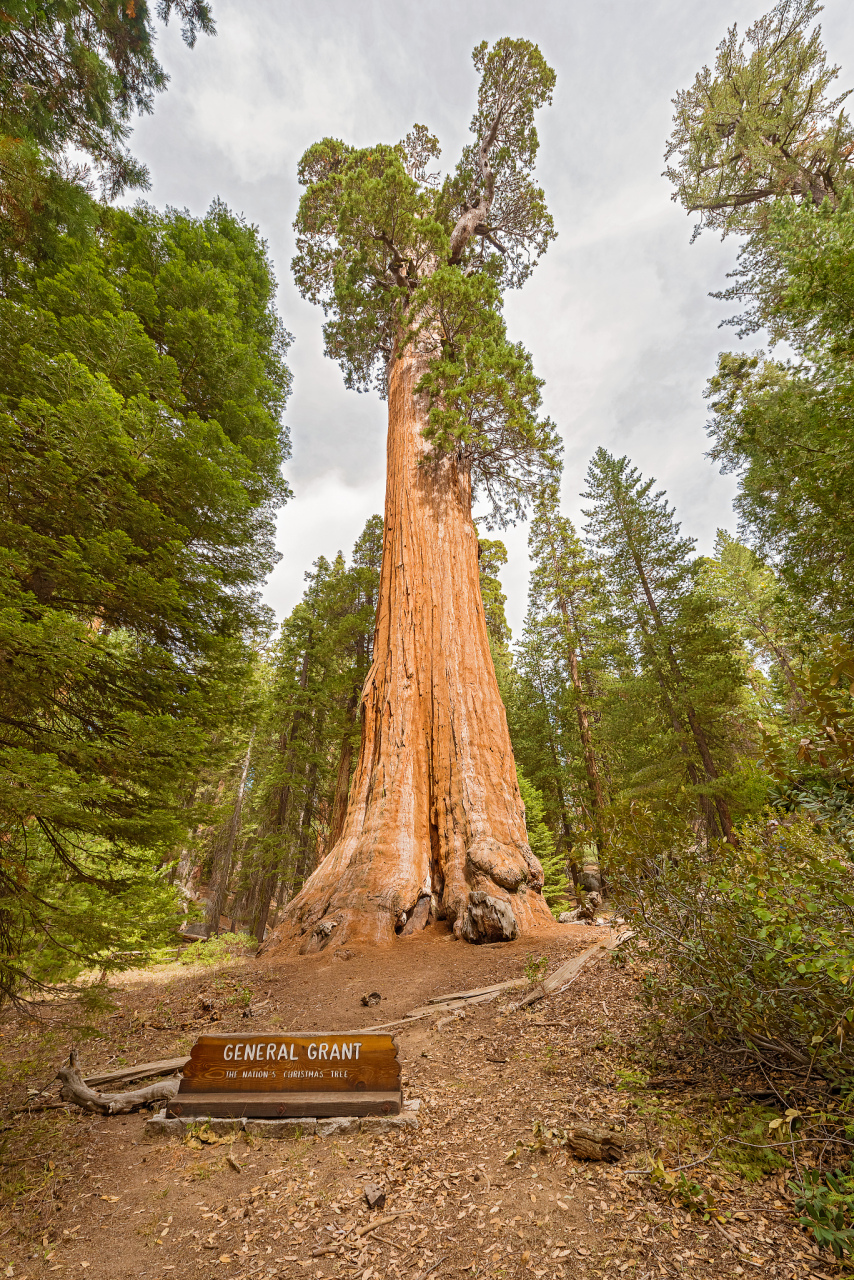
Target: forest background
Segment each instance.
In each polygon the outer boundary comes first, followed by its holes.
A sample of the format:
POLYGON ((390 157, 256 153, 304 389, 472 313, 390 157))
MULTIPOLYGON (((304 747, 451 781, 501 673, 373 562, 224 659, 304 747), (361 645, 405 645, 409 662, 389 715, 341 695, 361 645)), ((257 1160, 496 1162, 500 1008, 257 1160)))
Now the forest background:
MULTIPOLYGON (((126 151, 131 119, 166 85, 152 45, 155 20, 175 22, 187 46, 214 33, 202 0, 161 0, 156 17, 143 8, 21 7, 5 36, 2 153, 3 700, 2 988, 6 996, 127 966, 169 941, 179 920, 216 933, 224 920, 259 940, 340 834, 360 735, 359 695, 371 660, 383 521, 368 511, 350 550, 312 557, 301 596, 279 626, 260 592, 276 561, 274 515, 290 495, 282 474, 291 446, 284 415, 293 375, 269 249, 256 226, 217 197, 200 214, 122 199, 148 182, 140 150, 126 151), (38 94, 18 90, 39 74, 49 40, 53 64, 38 94)), ((513 740, 531 844, 545 867, 547 901, 559 912, 582 865, 597 862, 670 965, 670 993, 733 1034, 764 1034, 796 1055, 825 1052, 847 1063, 854 948, 850 870, 854 841, 854 563, 850 412, 854 239, 851 185, 854 134, 814 26, 817 5, 783 2, 747 46, 722 46, 709 85, 678 99, 669 172, 678 199, 712 230, 732 232, 741 242, 735 275, 709 274, 742 338, 707 371, 712 458, 737 479, 738 538, 721 530, 703 557, 654 479, 603 443, 565 468, 582 494, 579 519, 567 516, 558 476, 541 488, 526 531, 531 571, 524 622, 510 632, 500 577, 505 545, 483 522, 480 573, 493 658, 513 740), (760 1002, 744 949, 767 971, 760 1002), (770 355, 752 353, 762 340, 784 344, 770 355)), ((346 428, 366 453, 372 437, 354 413, 346 428)), ((714 473, 697 451, 691 465, 707 488, 714 473)))

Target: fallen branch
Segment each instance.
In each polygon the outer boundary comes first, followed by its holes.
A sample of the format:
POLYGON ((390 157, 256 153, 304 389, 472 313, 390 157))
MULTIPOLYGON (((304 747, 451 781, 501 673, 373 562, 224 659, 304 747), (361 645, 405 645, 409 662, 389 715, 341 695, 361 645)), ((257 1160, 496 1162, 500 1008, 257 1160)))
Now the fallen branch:
POLYGON ((426 1280, 426 1277, 430 1275, 434 1271, 446 1260, 447 1254, 446 1256, 441 1257, 424 1272, 420 1274, 419 1280, 426 1280))
POLYGON ((538 984, 517 1003, 511 1006, 512 1011, 518 1011, 564 988, 577 977, 583 967, 605 948, 604 940, 598 942, 576 957, 562 965, 551 975, 538 984))
POLYGON ((92 1087, 108 1083, 123 1081, 127 1082, 152 1077, 170 1075, 182 1071, 190 1059, 186 1056, 165 1060, 161 1060, 119 1068, 113 1071, 105 1072, 84 1077, 84 1083, 92 1087))
POLYGON ((506 981, 481 988, 452 993, 442 996, 429 997, 428 1004, 442 1004, 453 1001, 462 1000, 471 1000, 477 996, 496 995, 505 990, 528 986, 528 978, 523 977, 506 981))
POLYGON ((180 1081, 178 1075, 134 1092, 119 1094, 106 1094, 97 1092, 88 1086, 80 1071, 77 1051, 72 1049, 69 1065, 61 1068, 56 1077, 64 1083, 60 1093, 63 1101, 72 1103, 87 1111, 105 1115, 126 1114, 152 1102, 171 1099, 177 1092, 180 1081))
POLYGON ((387 1225, 393 1222, 398 1218, 402 1216, 412 1216, 415 1210, 402 1210, 383 1217, 356 1229, 355 1235, 360 1238, 382 1226, 387 1225))

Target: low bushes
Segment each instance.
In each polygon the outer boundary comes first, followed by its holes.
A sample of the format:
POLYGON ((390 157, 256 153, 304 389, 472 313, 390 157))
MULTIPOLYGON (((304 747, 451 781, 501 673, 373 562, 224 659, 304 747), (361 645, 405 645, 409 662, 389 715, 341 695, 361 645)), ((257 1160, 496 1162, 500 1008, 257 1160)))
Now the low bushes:
POLYGON ((639 814, 623 853, 618 885, 645 961, 661 960, 646 983, 650 998, 704 1038, 747 1043, 759 1054, 779 1055, 832 1078, 851 1074, 854 1064, 854 922, 854 869, 840 847, 802 815, 785 824, 749 822, 740 827, 738 848, 722 842, 707 849, 662 850, 658 845, 652 815, 639 814))

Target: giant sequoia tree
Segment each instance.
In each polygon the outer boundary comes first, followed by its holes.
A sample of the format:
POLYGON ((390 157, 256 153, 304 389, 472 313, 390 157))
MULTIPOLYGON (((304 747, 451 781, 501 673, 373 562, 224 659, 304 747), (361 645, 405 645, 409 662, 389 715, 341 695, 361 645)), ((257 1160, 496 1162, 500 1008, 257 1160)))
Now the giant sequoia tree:
POLYGON ((549 922, 541 868, 530 849, 504 711, 495 679, 478 579, 478 537, 471 515, 473 497, 482 497, 499 523, 523 513, 529 495, 550 465, 551 431, 537 416, 540 383, 523 348, 508 341, 501 313, 502 289, 521 286, 554 235, 552 220, 532 176, 538 145, 533 112, 550 101, 554 75, 533 43, 505 38, 473 51, 481 80, 470 143, 453 171, 442 179, 428 171, 440 147, 424 126, 416 126, 402 143, 357 149, 329 137, 309 148, 299 166, 305 189, 298 212, 295 278, 303 296, 324 306, 326 353, 339 361, 350 388, 376 387, 388 400, 387 486, 382 569, 373 663, 362 694, 363 737, 342 837, 294 901, 279 933, 310 950, 344 939, 391 940, 406 918, 426 921, 429 905, 469 941, 509 937, 549 922))

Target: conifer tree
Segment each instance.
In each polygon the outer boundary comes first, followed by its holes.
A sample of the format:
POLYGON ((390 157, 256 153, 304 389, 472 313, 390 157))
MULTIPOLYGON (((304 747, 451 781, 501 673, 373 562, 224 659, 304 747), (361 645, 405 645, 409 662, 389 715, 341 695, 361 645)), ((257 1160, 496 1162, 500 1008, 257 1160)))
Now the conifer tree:
POLYGON ((842 105, 851 90, 832 96, 828 93, 840 69, 828 65, 819 27, 808 30, 823 7, 815 0, 780 0, 771 11, 747 29, 746 40, 739 41, 735 24, 718 48, 714 68, 702 67, 690 89, 679 92, 674 99, 674 128, 666 150, 667 174, 675 188, 673 195, 690 212, 702 213, 695 235, 705 226, 740 232, 762 225, 763 205, 786 196, 819 207, 826 201, 834 207, 851 180, 854 132, 842 105))
POLYGON ((442 180, 431 170, 439 142, 420 124, 401 143, 358 148, 328 137, 307 150, 298 169, 304 189, 296 222, 295 280, 303 296, 324 306, 326 347, 352 388, 376 387, 389 401, 388 463, 383 558, 374 660, 362 697, 364 733, 344 831, 337 845, 289 909, 281 937, 308 952, 348 937, 377 942, 393 941, 397 921, 425 897, 435 900, 457 935, 473 941, 510 937, 550 919, 542 894, 542 871, 528 844, 506 722, 491 659, 477 572, 477 535, 471 514, 472 496, 482 495, 497 521, 517 517, 550 466, 551 429, 536 418, 541 387, 525 350, 508 340, 500 310, 503 289, 521 286, 554 235, 552 220, 532 176, 538 147, 533 113, 550 101, 555 76, 534 44, 505 38, 476 48, 472 59, 481 77, 470 142, 453 171, 442 180))
POLYGON ((321 557, 306 575, 307 585, 302 599, 282 625, 281 633, 265 657, 263 705, 253 769, 253 791, 247 814, 247 841, 230 913, 246 922, 249 933, 263 940, 273 902, 283 905, 328 853, 345 811, 360 729, 358 714, 359 696, 371 662, 382 542, 382 518, 373 515, 355 544, 350 566, 340 553, 332 563, 321 557))
POLYGON ((529 615, 542 634, 551 632, 553 653, 558 656, 563 676, 562 682, 573 708, 587 788, 587 830, 601 849, 603 838, 602 820, 606 797, 601 765, 594 742, 592 701, 595 696, 597 683, 590 661, 592 642, 591 624, 601 593, 597 570, 586 553, 571 521, 559 512, 559 485, 556 479, 544 486, 536 502, 529 538, 532 569, 529 593, 529 615))
POLYGON ((738 695, 745 676, 734 654, 734 642, 715 621, 713 607, 695 589, 700 564, 693 554, 694 540, 684 537, 663 492, 653 492, 654 479, 644 480, 625 458, 616 459, 600 447, 587 472, 587 541, 603 572, 617 622, 628 639, 630 660, 636 673, 656 687, 661 716, 658 728, 677 746, 685 776, 702 809, 709 836, 719 831, 729 840, 734 835, 727 775, 732 759, 733 726, 739 715, 738 695))
POLYGON ((0 299, 0 649, 8 658, 0 667, 0 804, 5 854, 0 869, 0 992, 11 992, 25 975, 29 949, 83 963, 104 950, 99 924, 80 912, 72 929, 66 882, 80 899, 81 885, 128 902, 143 888, 194 817, 185 800, 189 779, 198 772, 212 731, 236 713, 249 643, 270 625, 259 599, 260 584, 275 560, 273 515, 288 493, 280 472, 289 444, 281 418, 291 379, 284 361, 288 340, 273 307, 275 282, 258 232, 217 203, 202 220, 177 212, 102 210, 99 235, 84 243, 61 236, 53 259, 22 269, 13 291, 0 299))

